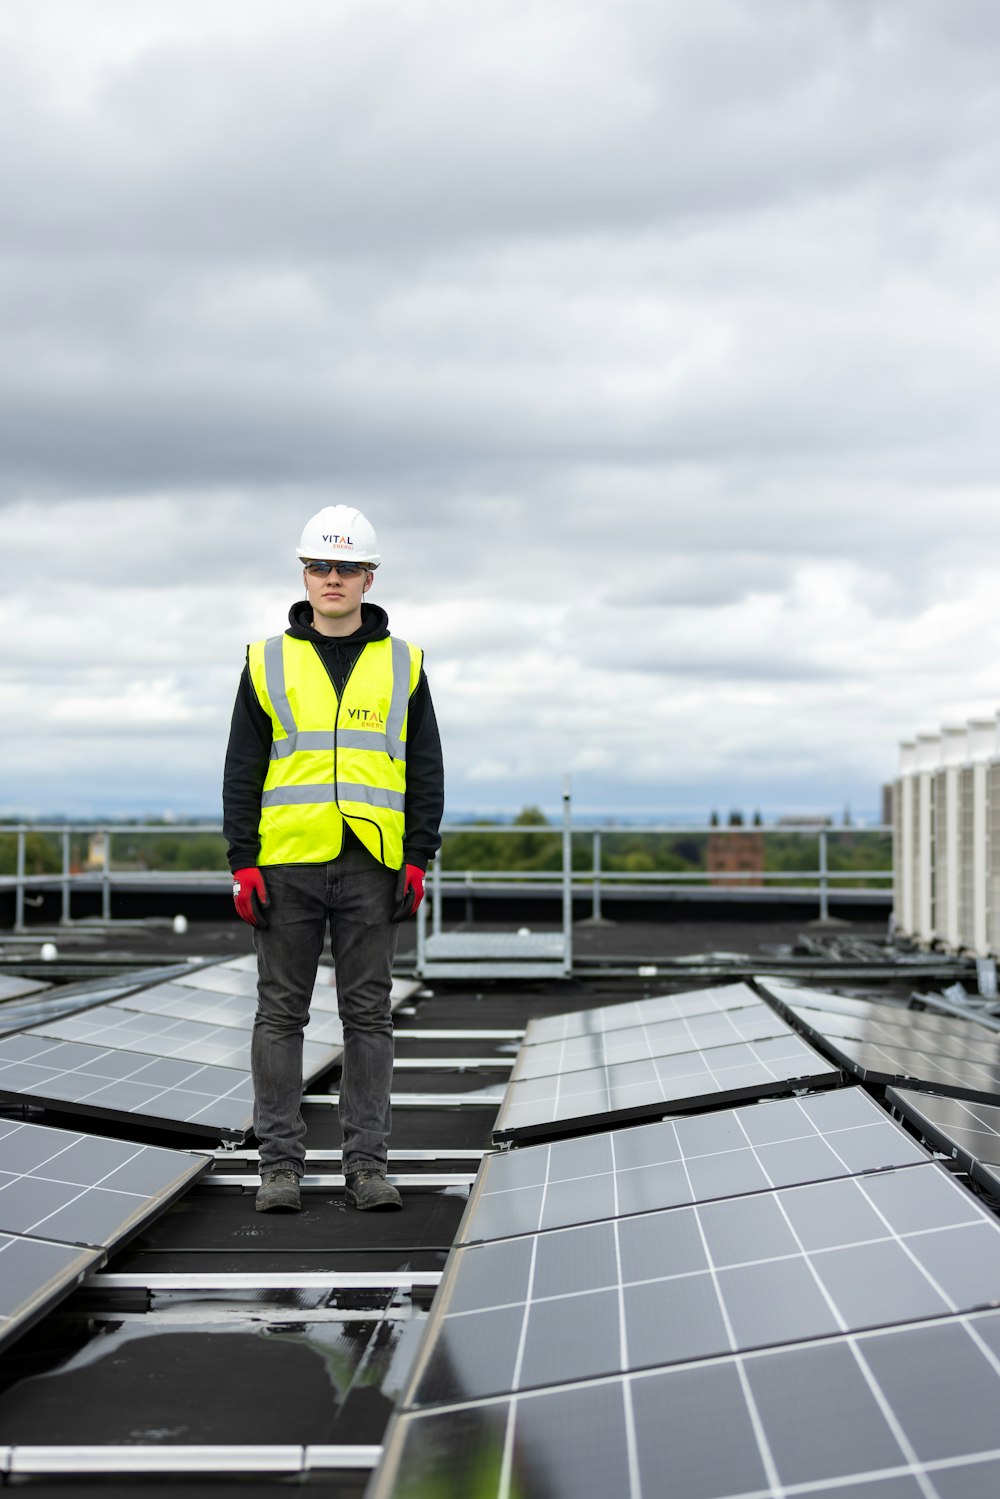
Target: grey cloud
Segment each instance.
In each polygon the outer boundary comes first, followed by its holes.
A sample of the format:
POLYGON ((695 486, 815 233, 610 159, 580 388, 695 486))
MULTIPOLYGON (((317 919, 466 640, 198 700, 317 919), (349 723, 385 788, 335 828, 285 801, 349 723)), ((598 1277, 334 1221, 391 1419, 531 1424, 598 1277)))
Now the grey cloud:
MULTIPOLYGON (((794 787, 874 780, 896 734, 989 692, 981 660, 994 656, 984 575, 1000 543, 995 405, 1000 224, 991 193, 1000 136, 995 74, 1000 12, 979 0, 708 0, 688 8, 655 0, 435 0, 215 8, 107 3, 80 8, 40 0, 0 64, 0 176, 10 223, 0 261, 0 322, 9 354, 0 381, 0 531, 12 659, 0 680, 18 714, 79 688, 106 703, 138 682, 158 724, 121 714, 121 737, 148 769, 125 768, 119 785, 211 801, 243 642, 281 627, 298 584, 293 545, 304 518, 325 502, 359 503, 383 533, 386 561, 375 591, 395 624, 426 644, 458 797, 515 796, 578 754, 589 796, 601 794, 596 764, 631 767, 650 795, 753 775, 773 787, 779 764, 794 787), (627 688, 669 727, 679 700, 691 744, 632 762, 594 709, 627 688), (803 578, 825 565, 841 582, 810 601, 803 578), (971 612, 936 625, 935 604, 966 599, 971 612), (746 608, 763 598, 772 613, 751 633, 746 608), (70 588, 48 559, 70 558, 70 588), (67 661, 68 628, 83 660, 67 661)), ((114 757, 93 725, 66 735, 53 723, 52 776, 63 766, 98 796, 114 757)), ((26 789, 37 767, 14 767, 26 789)))

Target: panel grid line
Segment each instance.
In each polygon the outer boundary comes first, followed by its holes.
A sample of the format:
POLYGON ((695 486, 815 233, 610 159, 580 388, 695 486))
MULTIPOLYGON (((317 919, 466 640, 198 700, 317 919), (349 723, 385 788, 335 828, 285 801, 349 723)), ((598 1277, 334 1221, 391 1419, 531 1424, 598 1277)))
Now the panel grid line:
POLYGON ((868 1362, 863 1356, 855 1338, 849 1338, 848 1343, 852 1355, 882 1414, 926 1499, 940 1499, 938 1491, 920 1471, 920 1459, 909 1440, 868 1362))

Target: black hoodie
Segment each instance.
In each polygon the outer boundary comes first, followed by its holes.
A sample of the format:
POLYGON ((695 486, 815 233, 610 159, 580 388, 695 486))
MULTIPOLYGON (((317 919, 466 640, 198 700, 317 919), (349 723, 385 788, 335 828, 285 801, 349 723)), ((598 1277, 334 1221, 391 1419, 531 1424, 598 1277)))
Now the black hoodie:
MULTIPOLYGON (((258 700, 245 664, 237 692, 224 771, 223 798, 223 830, 227 839, 230 867, 234 871, 257 865, 259 846, 258 831, 262 793, 272 746, 272 721, 258 700)), ((424 868, 440 846, 439 826, 443 812, 443 767, 439 734, 427 679, 423 671, 408 706, 404 862, 424 868)), ((348 637, 328 637, 312 629, 312 606, 305 600, 294 603, 289 612, 290 627, 286 632, 295 639, 308 640, 317 648, 340 698, 357 657, 367 643, 384 639, 389 634, 387 613, 379 606, 366 602, 362 604, 362 625, 348 637)))

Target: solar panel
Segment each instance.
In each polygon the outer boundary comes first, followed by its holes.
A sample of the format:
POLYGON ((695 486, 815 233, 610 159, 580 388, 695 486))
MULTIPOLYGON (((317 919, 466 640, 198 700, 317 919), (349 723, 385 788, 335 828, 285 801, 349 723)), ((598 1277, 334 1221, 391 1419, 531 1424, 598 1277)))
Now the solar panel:
POLYGON ((849 1072, 870 1084, 904 1086, 986 1101, 1000 1102, 1000 1069, 967 1060, 951 1058, 940 1054, 834 1036, 817 1027, 809 1030, 810 1038, 849 1072))
POLYGON ((403 1401, 410 1406, 465 1400, 689 1360, 989 1306, 1000 1300, 1000 1224, 938 1163, 828 1181, 455 1249, 447 1265, 423 1348, 403 1401))
POLYGON ((238 972, 250 972, 256 974, 257 970, 257 961, 255 953, 249 953, 223 962, 218 965, 219 969, 238 972))
POLYGON ((209 1157, 11 1120, 0 1120, 0 1232, 110 1249, 153 1214, 161 1211, 212 1165, 209 1157))
POLYGON ((48 983, 37 980, 24 978, 16 975, 0 974, 0 1002, 29 995, 40 994, 51 987, 48 983))
MULTIPOLYGON (((54 1021, 45 1021, 32 1028, 31 1034, 99 1046, 206 1063, 248 1071, 250 1067, 250 1030, 239 1031, 229 1026, 211 1026, 195 1021, 131 1011, 119 1003, 114 1006, 102 1006, 54 1021)), ((303 1067, 306 1078, 315 1075, 338 1060, 342 1048, 339 1043, 334 1048, 306 1039, 303 1050, 303 1067)), ((338 1023, 339 1040, 343 1036, 338 1023)))
POLYGON ((75 1287, 89 1270, 97 1268, 106 1256, 103 1250, 47 1241, 41 1238, 26 1238, 0 1233, 0 1343, 21 1334, 75 1287))
POLYGON ((656 1057, 744 1041, 761 1040, 788 1033, 789 1028, 770 1006, 758 1002, 742 1008, 651 1022, 642 1026, 602 1031, 593 1035, 523 1046, 512 1074, 515 1079, 550 1075, 644 1057, 656 1057))
POLYGON ((257 996, 257 979, 255 974, 232 970, 219 965, 212 965, 203 969, 192 971, 184 976, 184 983, 186 987, 253 998, 257 996))
POLYGON ((213 1136, 242 1139, 252 1124, 252 1086, 248 1072, 174 1059, 106 1049, 21 1032, 0 1039, 0 1097, 21 1103, 28 1101, 72 1112, 126 1120, 138 1115, 148 1122, 213 1136))
POLYGON ((927 1153, 859 1088, 846 1088, 799 1099, 783 1099, 519 1149, 485 1158, 456 1242, 486 1241, 728 1196, 928 1161, 927 1153))
POLYGON ((738 1008, 758 1003, 759 996, 744 983, 736 983, 670 995, 656 996, 641 1000, 533 1019, 526 1029, 525 1044, 531 1045, 622 1028, 640 1026, 654 1022, 738 1008))
POLYGON ((1000 1196, 1000 1107, 983 1103, 891 1088, 886 1090, 886 1102, 899 1109, 903 1116, 919 1131, 932 1147, 954 1158, 991 1193, 1000 1196))
POLYGON ((493 1131, 494 1139, 545 1137, 664 1113, 791 1091, 793 1087, 830 1085, 839 1081, 839 1073, 798 1037, 790 1034, 773 1039, 727 1046, 510 1082, 493 1131))
MULTIPOLYGON (((174 983, 165 983, 130 996, 125 1000, 116 1000, 107 1009, 145 1015, 173 1016, 184 1021, 198 1021, 205 1025, 219 1025, 249 1036, 256 1013, 256 1000, 248 1000, 236 994, 210 994, 202 989, 184 989, 174 983)), ((328 1046, 340 1046, 343 1042, 343 1026, 336 1011, 320 1009, 314 1002, 306 1030, 306 1042, 321 1042, 328 1046)))
POLYGON ((947 1055, 1000 1062, 1000 1035, 974 1020, 937 1014, 872 1000, 865 1000, 784 984, 768 979, 761 984, 771 993, 783 1014, 801 1018, 803 1010, 823 1012, 825 1025, 831 1034, 859 1036, 859 1031, 842 1028, 848 1018, 871 1025, 864 1035, 877 1039, 876 1027, 891 1027, 890 1041, 920 1050, 940 1050, 947 1055))
POLYGON ((210 1025, 226 1025, 245 1031, 252 1028, 257 1005, 255 999, 192 989, 175 983, 158 985, 113 1002, 113 1007, 150 1014, 168 1015, 183 1019, 198 1020, 210 1025))
POLYGON ((12 1120, 0 1120, 0 1341, 19 1334, 73 1288, 87 1271, 98 1267, 109 1251, 168 1205, 211 1165, 210 1158, 12 1120))
POLYGON ((959 1020, 955 1034, 943 1036, 921 1026, 915 1016, 913 1023, 894 1023, 800 1006, 784 1006, 782 1011, 808 1033, 852 1039, 889 1048, 900 1048, 938 1054, 957 1060, 967 1060, 1000 1069, 1000 1038, 973 1032, 959 1020))
POLYGON ((857 1499, 978 1499, 1000 1492, 1000 1313, 989 1312, 660 1370, 398 1416, 387 1433, 383 1459, 368 1491, 368 1499, 419 1499, 436 1493, 475 1494, 479 1499, 541 1493, 559 1499, 646 1499, 669 1492, 670 1499, 825 1499, 837 1493, 857 1499))

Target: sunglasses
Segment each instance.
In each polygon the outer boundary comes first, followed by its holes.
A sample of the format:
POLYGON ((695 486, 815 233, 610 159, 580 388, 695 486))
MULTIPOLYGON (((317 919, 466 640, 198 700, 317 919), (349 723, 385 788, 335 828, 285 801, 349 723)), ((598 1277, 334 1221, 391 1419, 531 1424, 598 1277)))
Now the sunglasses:
POLYGON ((334 569, 340 577, 353 577, 369 570, 367 563, 348 561, 338 561, 313 560, 304 562, 305 572, 317 577, 327 577, 334 569))

